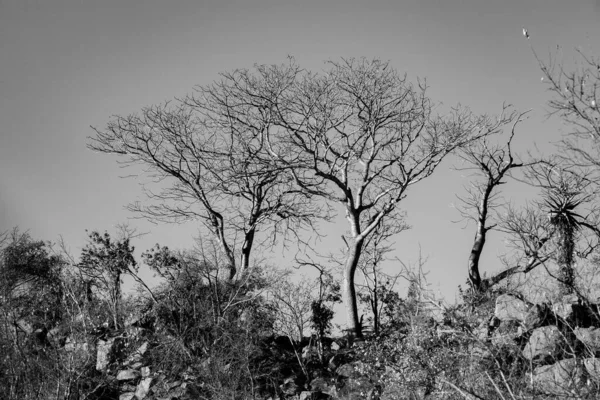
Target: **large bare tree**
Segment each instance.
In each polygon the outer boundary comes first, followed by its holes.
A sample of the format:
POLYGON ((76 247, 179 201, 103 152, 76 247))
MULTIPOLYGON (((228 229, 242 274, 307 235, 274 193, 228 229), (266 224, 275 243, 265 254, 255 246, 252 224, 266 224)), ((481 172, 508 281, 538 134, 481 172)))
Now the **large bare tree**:
POLYGON ((486 116, 477 117, 465 108, 456 108, 444 115, 436 114, 423 82, 412 84, 385 61, 360 59, 349 59, 329 63, 329 69, 321 74, 303 73, 293 89, 283 94, 283 100, 273 107, 280 129, 269 132, 269 148, 275 160, 290 169, 297 184, 305 193, 322 198, 327 204, 338 204, 344 208, 350 231, 345 239, 347 243, 343 275, 343 294, 350 330, 358 337, 363 336, 358 314, 355 286, 355 273, 366 241, 385 217, 385 224, 397 224, 398 206, 410 187, 430 176, 446 156, 457 148, 494 132, 506 122, 506 115, 494 120, 486 116))
POLYGON ((197 88, 196 93, 183 99, 142 109, 140 113, 127 116, 115 116, 104 130, 96 129, 88 147, 99 152, 119 155, 125 164, 136 164, 144 168, 145 189, 149 202, 130 204, 130 209, 156 221, 200 220, 219 244, 226 260, 220 279, 234 279, 236 273, 248 270, 259 231, 270 232, 273 239, 278 232, 298 232, 301 226, 312 224, 317 211, 302 192, 293 189, 291 177, 265 160, 264 132, 275 125, 268 111, 269 105, 277 101, 276 92, 284 90, 289 83, 284 80, 273 83, 274 73, 267 72, 245 87, 238 86, 237 75, 244 75, 244 70, 223 75, 223 82, 197 88))

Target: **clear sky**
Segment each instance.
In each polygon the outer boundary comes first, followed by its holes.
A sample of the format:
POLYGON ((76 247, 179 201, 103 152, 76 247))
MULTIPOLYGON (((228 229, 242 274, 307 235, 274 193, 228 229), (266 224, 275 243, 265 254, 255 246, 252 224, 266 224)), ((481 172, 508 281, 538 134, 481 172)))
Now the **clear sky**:
MULTIPOLYGON (((113 232, 116 226, 132 217, 123 206, 143 197, 135 179, 120 179, 128 173, 117 166, 115 158, 86 150, 86 138, 93 133, 89 126, 104 127, 112 114, 126 114, 189 92, 195 84, 207 84, 218 78, 218 72, 263 63, 280 63, 292 54, 302 67, 319 70, 325 60, 354 56, 390 60, 394 67, 409 76, 427 78, 432 99, 450 106, 460 102, 477 112, 498 113, 505 101, 520 110, 532 109, 529 120, 522 125, 518 142, 523 149, 535 143, 545 150, 564 128, 557 119, 545 119, 547 95, 532 49, 544 58, 560 46, 566 60, 571 60, 575 46, 599 56, 600 6, 597 0, 390 0, 386 1, 324 0, 283 1, 269 0, 164 1, 150 0, 0 0, 0 232, 17 225, 38 239, 55 240, 62 234, 76 255, 86 241, 85 228, 113 232), (531 35, 528 41, 521 33, 525 26, 531 35)), ((428 258, 429 281, 451 300, 458 285, 466 281, 466 262, 473 236, 473 228, 454 223, 459 214, 450 206, 469 179, 446 164, 429 180, 410 191, 403 205, 413 229, 396 237, 396 255, 408 262, 417 258, 419 245, 428 258)), ((130 224, 150 233, 135 245, 145 250, 157 242, 174 247, 189 247, 195 226, 155 226, 136 220, 130 224)), ((495 234, 485 250, 483 271, 499 269, 497 257, 503 250, 501 237, 495 234)), ((340 247, 345 224, 326 228, 331 232, 328 247, 340 247)), ((294 254, 275 255, 279 265, 294 254)), ((515 191, 506 197, 518 197, 515 191)))

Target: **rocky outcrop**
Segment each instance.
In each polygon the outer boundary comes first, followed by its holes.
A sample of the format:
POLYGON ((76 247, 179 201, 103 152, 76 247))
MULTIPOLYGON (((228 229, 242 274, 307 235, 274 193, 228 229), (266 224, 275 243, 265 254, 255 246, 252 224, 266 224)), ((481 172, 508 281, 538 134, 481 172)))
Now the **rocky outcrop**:
POLYGON ((600 358, 596 358, 600 353, 600 321, 597 305, 586 305, 574 296, 566 296, 560 301, 553 304, 530 304, 515 296, 505 294, 497 297, 494 318, 500 322, 489 335, 489 340, 494 344, 505 343, 520 347, 522 356, 534 367, 531 373, 531 382, 534 389, 545 395, 568 397, 584 395, 589 382, 600 382, 600 358))

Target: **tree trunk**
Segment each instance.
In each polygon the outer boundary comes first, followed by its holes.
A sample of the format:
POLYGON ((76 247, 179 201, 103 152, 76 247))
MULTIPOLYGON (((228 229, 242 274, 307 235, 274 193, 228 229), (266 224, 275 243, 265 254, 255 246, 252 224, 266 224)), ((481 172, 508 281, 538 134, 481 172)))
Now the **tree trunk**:
POLYGON ((486 230, 481 223, 478 226, 477 231, 471 252, 468 261, 468 269, 469 279, 474 290, 479 291, 483 290, 481 277, 479 270, 479 261, 485 244, 486 238, 486 230))
POLYGON ((255 230, 256 229, 252 228, 245 233, 244 243, 243 243, 241 251, 242 255, 241 262, 241 268, 240 273, 242 274, 246 273, 249 269, 250 265, 250 256, 255 236, 255 230))
POLYGON ((495 180, 489 180, 484 191, 478 207, 478 217, 476 233, 474 241, 468 262, 468 269, 469 279, 474 290, 479 292, 485 289, 483 286, 479 270, 479 262, 486 240, 487 232, 489 228, 486 227, 490 197, 495 184, 495 180))
POLYGON ((352 243, 349 247, 344 270, 343 290, 344 304, 346 309, 349 329, 355 338, 363 338, 362 329, 359 318, 354 279, 355 281, 355 273, 362 250, 364 240, 359 240, 352 243))

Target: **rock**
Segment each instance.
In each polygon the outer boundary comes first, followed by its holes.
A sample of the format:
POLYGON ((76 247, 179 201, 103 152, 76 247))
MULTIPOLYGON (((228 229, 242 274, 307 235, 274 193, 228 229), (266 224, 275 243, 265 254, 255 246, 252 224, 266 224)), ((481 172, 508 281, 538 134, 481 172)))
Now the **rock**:
POLYGON ((145 378, 149 377, 151 372, 149 367, 145 367, 141 368, 141 374, 143 378, 145 378))
POLYGON ((132 353, 131 353, 127 359, 124 364, 126 365, 131 364, 133 364, 141 361, 143 356, 146 352, 148 348, 149 344, 148 342, 144 342, 132 353))
POLYGON ((332 341, 331 345, 330 347, 332 351, 336 351, 340 350, 341 347, 340 346, 336 341, 332 341))
POLYGON ((583 363, 586 370, 590 379, 591 380, 599 384, 600 380, 600 359, 593 357, 595 358, 589 358, 583 359, 583 363))
POLYGON ((142 400, 143 399, 148 395, 152 382, 153 379, 149 377, 142 380, 138 385, 136 390, 135 395, 138 400, 142 400))
POLYGON ((310 391, 302 391, 298 397, 298 400, 318 400, 323 399, 323 397, 321 393, 310 391))
POLYGON ((138 379, 141 375, 139 371, 132 369, 128 369, 126 370, 122 370, 118 372, 116 379, 119 381, 125 381, 138 379))
POLYGON ((312 391, 319 391, 325 393, 329 392, 330 386, 326 379, 322 377, 317 377, 311 381, 309 386, 312 391))
POLYGON ((528 342, 523 351, 524 357, 529 360, 546 360, 557 357, 565 346, 565 339, 563 335, 556 326, 546 326, 534 330, 528 342))
POLYGON ((543 304, 536 304, 529 309, 526 314, 523 323, 525 330, 528 331, 547 325, 554 319, 552 310, 547 305, 543 304))
POLYGON ((101 371, 105 371, 109 364, 112 360, 115 344, 116 338, 112 338, 105 340, 98 340, 97 345, 96 370, 101 371))
POLYGON ((573 314, 573 304, 569 303, 554 303, 551 308, 553 313, 557 316, 565 320, 571 319, 573 314))
POLYGON ((496 300, 495 317, 502 321, 516 320, 517 321, 523 322, 528 312, 529 308, 528 304, 514 296, 508 294, 504 294, 499 296, 496 300))
POLYGON ((575 335, 578 340, 582 342, 592 355, 600 352, 600 328, 578 328, 573 329, 575 335))
POLYGON ((551 365, 542 366, 535 369, 532 374, 532 382, 534 388, 546 394, 562 396, 578 395, 578 389, 582 387, 583 383, 583 368, 577 364, 577 359, 566 359, 551 365))
POLYGON ((133 364, 129 367, 132 369, 140 370, 138 369, 142 368, 143 364, 142 362, 141 362, 137 362, 133 364))
POLYGON ((491 335, 491 343, 496 346, 510 345, 514 345, 517 339, 521 336, 521 332, 519 330, 520 325, 518 321, 512 320, 508 320, 504 321, 501 321, 497 327, 493 331, 491 335))
POLYGON ((119 396, 119 400, 133 400, 135 396, 135 393, 131 392, 127 393, 124 393, 119 396))

